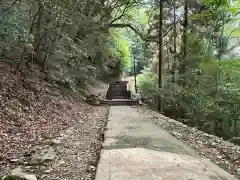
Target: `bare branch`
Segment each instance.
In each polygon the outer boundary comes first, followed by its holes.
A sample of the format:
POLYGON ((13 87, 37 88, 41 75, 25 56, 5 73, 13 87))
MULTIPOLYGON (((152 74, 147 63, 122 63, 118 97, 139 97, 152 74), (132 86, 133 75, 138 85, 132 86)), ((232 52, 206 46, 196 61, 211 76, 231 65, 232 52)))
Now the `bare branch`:
POLYGON ((110 22, 111 24, 118 20, 119 20, 124 16, 129 4, 130 4, 130 1, 132 0, 128 0, 128 1, 121 14, 122 15, 120 15, 117 17, 116 17, 121 7, 122 6, 119 7, 113 20, 110 22))

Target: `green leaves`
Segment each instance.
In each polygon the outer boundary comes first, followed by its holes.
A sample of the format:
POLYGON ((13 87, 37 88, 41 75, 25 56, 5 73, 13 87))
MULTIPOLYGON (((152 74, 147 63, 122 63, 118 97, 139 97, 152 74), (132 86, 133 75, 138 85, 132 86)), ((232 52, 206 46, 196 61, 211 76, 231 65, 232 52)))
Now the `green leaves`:
POLYGON ((131 55, 128 43, 128 41, 124 39, 123 38, 122 36, 121 38, 117 40, 118 46, 118 48, 117 49, 120 54, 120 60, 122 64, 123 68, 125 68, 129 70, 130 67, 131 69, 131 55))
MULTIPOLYGON (((16 62, 24 65, 28 60, 23 57, 35 56, 38 63, 42 66, 44 70, 59 77, 69 79, 72 85, 84 86, 93 79, 99 78, 103 75, 114 75, 118 76, 121 71, 115 71, 118 69, 129 68, 131 65, 131 54, 128 42, 120 34, 119 38, 114 35, 112 30, 109 30, 109 24, 116 21, 120 23, 123 18, 125 22, 129 22, 134 18, 134 14, 128 13, 131 9, 136 7, 139 3, 138 1, 131 1, 125 0, 121 1, 115 0, 111 1, 91 0, 76 1, 72 0, 65 1, 49 0, 30 1, 22 0, 15 4, 2 16, 0 16, 0 36, 2 41, 7 44, 8 48, 15 47, 19 48, 18 54, 21 54, 21 57, 15 58, 17 60, 21 58, 22 62, 16 62), (120 62, 123 66, 118 66, 120 62)), ((8 7, 10 1, 3 1, 4 6, 8 7)))
POLYGON ((204 4, 212 6, 218 6, 216 7, 225 6, 229 6, 230 5, 230 1, 228 0, 204 0, 204 4))

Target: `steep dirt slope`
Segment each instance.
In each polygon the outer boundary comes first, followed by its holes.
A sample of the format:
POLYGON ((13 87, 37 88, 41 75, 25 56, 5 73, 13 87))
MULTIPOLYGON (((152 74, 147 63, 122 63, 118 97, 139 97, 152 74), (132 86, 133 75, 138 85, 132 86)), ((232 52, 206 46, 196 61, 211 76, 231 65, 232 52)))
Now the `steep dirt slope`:
MULTIPOLYGON (((0 66, 0 172, 3 172, 14 167, 18 167, 23 163, 21 158, 26 151, 33 148, 37 144, 45 139, 53 138, 59 135, 59 132, 74 126, 81 121, 82 126, 78 126, 78 135, 84 137, 85 141, 93 145, 101 146, 101 142, 95 140, 100 138, 99 137, 106 120, 108 112, 108 107, 93 107, 83 102, 77 102, 71 97, 63 94, 56 82, 52 81, 46 81, 40 71, 34 74, 26 73, 20 75, 16 75, 10 71, 10 67, 6 63, 1 63, 0 66), (92 121, 93 117, 100 115, 100 123, 96 123, 96 121, 92 121), (87 130, 84 124, 87 124, 87 130)), ((96 152, 92 158, 96 160, 98 155, 96 152)), ((84 152, 84 148, 81 149, 86 157, 88 152, 84 152)), ((88 172, 83 169, 82 172, 88 172)), ((81 163, 87 163, 85 161, 81 163)))

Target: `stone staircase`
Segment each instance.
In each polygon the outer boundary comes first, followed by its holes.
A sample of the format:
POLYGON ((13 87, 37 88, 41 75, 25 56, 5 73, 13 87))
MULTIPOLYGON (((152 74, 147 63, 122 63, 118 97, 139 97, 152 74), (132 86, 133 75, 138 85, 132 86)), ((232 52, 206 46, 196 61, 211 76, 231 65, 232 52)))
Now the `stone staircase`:
POLYGON ((127 90, 127 83, 129 82, 125 81, 117 81, 114 83, 110 84, 107 92, 106 98, 110 100, 113 99, 131 99, 130 93, 131 92, 127 90))
POLYGON ((139 101, 135 99, 131 99, 131 92, 127 90, 127 85, 128 81, 116 81, 116 82, 109 84, 109 87, 107 92, 106 97, 107 100, 103 100, 102 99, 101 104, 107 104, 112 106, 115 105, 138 105, 139 103, 139 101))

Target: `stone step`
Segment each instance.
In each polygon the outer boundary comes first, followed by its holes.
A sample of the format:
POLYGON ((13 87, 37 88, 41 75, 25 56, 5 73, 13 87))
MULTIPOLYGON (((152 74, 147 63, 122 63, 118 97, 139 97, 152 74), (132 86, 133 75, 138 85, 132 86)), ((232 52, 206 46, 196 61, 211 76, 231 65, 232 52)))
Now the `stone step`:
POLYGON ((109 97, 111 98, 109 99, 129 99, 129 97, 128 96, 120 95, 114 95, 109 97))
POLYGON ((113 87, 115 88, 110 88, 107 90, 112 91, 127 91, 127 89, 125 88, 119 88, 113 87))
POLYGON ((111 93, 107 94, 107 99, 131 99, 131 94, 129 92, 121 93, 117 92, 119 93, 111 93))
POLYGON ((111 100, 103 100, 99 103, 102 105, 118 106, 125 105, 133 106, 134 105, 139 105, 139 101, 138 100, 124 99, 115 99, 111 100))
POLYGON ((117 82, 113 82, 109 85, 125 85, 129 82, 127 81, 115 81, 117 82))
POLYGON ((115 88, 110 88, 107 90, 112 91, 127 91, 127 89, 125 88, 119 88, 113 87, 115 88))
POLYGON ((127 87, 127 85, 123 84, 111 84, 110 83, 109 88, 120 88, 118 89, 122 88, 120 89, 126 89, 127 87))
POLYGON ((118 99, 129 99, 131 98, 131 94, 128 90, 127 92, 127 81, 117 81, 114 83, 109 84, 109 86, 106 96, 106 98, 110 100, 115 99, 113 100, 118 99))
POLYGON ((109 88, 108 91, 113 91, 116 92, 114 91, 126 92, 127 90, 127 89, 113 88, 109 88))
POLYGON ((125 96, 129 94, 129 92, 127 91, 110 91, 109 90, 108 95, 117 95, 122 96, 120 95, 125 96))
POLYGON ((116 86, 119 87, 127 87, 127 85, 125 84, 109 84, 110 87, 116 86))

